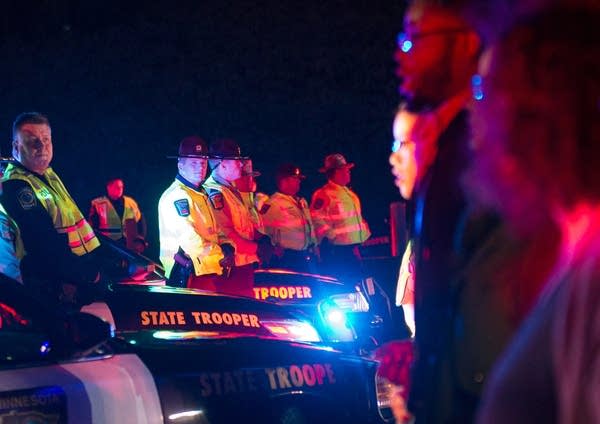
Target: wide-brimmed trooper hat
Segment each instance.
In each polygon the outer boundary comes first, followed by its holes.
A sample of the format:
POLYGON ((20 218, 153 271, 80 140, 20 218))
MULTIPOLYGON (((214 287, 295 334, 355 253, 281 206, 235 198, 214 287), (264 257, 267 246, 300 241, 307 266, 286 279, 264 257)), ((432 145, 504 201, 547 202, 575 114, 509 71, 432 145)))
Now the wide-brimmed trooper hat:
POLYGON ((261 172, 254 170, 253 169, 253 164, 251 159, 248 159, 244 161, 242 171, 242 176, 248 176, 257 177, 261 175, 261 172))
POLYGON ((303 175, 300 168, 294 164, 290 163, 285 163, 280 165, 277 169, 276 174, 276 179, 280 179, 288 177, 296 177, 300 179, 305 179, 307 176, 303 175))
POLYGON ((188 136, 181 140, 178 151, 178 154, 175 156, 167 156, 167 158, 209 158, 209 150, 207 142, 199 136, 193 135, 192 136, 188 136))
POLYGON ((348 168, 352 168, 356 165, 353 163, 348 163, 343 155, 339 153, 335 153, 329 155, 325 157, 324 162, 324 166, 319 169, 319 173, 325 173, 329 171, 335 169, 348 168))
POLYGON ((211 143, 209 150, 209 152, 211 159, 236 160, 247 160, 250 158, 247 156, 242 156, 240 146, 235 140, 231 139, 218 139, 211 143))

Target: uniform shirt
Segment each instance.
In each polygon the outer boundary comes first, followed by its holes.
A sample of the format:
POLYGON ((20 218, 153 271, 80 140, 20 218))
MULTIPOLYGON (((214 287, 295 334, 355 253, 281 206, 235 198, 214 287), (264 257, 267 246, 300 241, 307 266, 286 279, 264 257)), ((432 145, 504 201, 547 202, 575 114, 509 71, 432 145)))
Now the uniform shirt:
POLYGON ((193 263, 195 275, 216 274, 222 274, 222 269, 218 262, 224 257, 218 242, 218 236, 215 219, 209 206, 207 196, 202 187, 196 187, 178 174, 174 181, 165 191, 160 198, 158 207, 160 244, 160 258, 168 277, 174 264, 174 256, 180 248, 189 256, 193 263))
MULTIPOLYGON (((126 220, 132 219, 139 224, 143 218, 138 205, 135 200, 128 196, 123 196, 113 202, 108 196, 102 196, 92 200, 91 207, 88 219, 94 228, 98 229, 98 231, 114 240, 119 240, 126 236, 126 220)), ((140 228, 141 235, 145 236, 144 228, 140 228)))
POLYGON ((257 249, 257 243, 254 242, 254 237, 257 230, 256 224, 243 199, 239 191, 230 184, 213 174, 204 182, 204 186, 209 196, 210 204, 217 222, 219 237, 221 243, 229 243, 233 245, 235 249, 235 262, 236 266, 241 266, 253 263, 258 262, 257 249))
MULTIPOLYGON (((68 234, 58 232, 48 211, 35 195, 30 184, 26 181, 19 179, 7 179, 8 170, 12 167, 19 167, 22 172, 29 174, 33 178, 39 178, 42 184, 48 185, 46 178, 42 175, 35 174, 27 170, 19 164, 10 164, 5 173, 3 181, 3 190, 0 200, 7 213, 16 223, 20 232, 26 254, 22 261, 27 262, 29 266, 22 265, 23 278, 26 284, 28 276, 48 280, 55 280, 77 284, 84 282, 94 281, 98 274, 98 267, 91 262, 87 255, 79 256, 74 254, 69 245, 68 234)), ((74 203, 72 207, 81 214, 74 203)))
POLYGON ((20 270, 19 263, 22 258, 24 253, 23 249, 23 245, 17 225, 7 214, 0 203, 0 273, 16 280, 22 283, 22 278, 20 270))
POLYGON ((312 198, 310 209, 317 237, 320 243, 325 237, 335 245, 344 245, 359 244, 367 240, 371 234, 368 226, 361 213, 361 205, 358 197, 352 190, 347 187, 328 181, 324 186, 315 191, 312 198))
POLYGON ((269 235, 274 245, 278 245, 286 249, 299 250, 305 250, 317 243, 316 237, 309 207, 306 200, 301 197, 296 197, 277 192, 269 198, 261 209, 261 214, 266 234, 269 235))

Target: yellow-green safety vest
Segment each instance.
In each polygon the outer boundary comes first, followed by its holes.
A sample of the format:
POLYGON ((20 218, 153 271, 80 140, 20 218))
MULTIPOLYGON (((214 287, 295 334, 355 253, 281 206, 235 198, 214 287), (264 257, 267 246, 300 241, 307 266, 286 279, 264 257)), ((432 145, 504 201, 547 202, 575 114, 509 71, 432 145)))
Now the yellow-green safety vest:
POLYGON ((5 171, 3 180, 21 180, 27 182, 31 187, 37 199, 47 211, 51 218, 54 226, 58 233, 67 235, 69 247, 74 254, 81 256, 96 249, 100 244, 92 228, 84 217, 55 172, 50 167, 42 174, 47 183, 32 173, 18 166, 9 164, 5 171))

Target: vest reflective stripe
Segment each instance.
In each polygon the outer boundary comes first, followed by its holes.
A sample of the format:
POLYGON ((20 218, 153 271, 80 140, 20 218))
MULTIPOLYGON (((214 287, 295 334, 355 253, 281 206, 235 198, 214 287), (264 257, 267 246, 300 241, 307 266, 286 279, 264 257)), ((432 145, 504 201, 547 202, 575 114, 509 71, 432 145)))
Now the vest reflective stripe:
POLYGON ((123 196, 124 206, 122 219, 119 217, 112 203, 107 197, 103 196, 92 200, 92 205, 95 209, 98 216, 98 231, 114 240, 118 240, 126 236, 125 231, 125 222, 129 219, 134 219, 137 223, 141 218, 141 213, 137 204, 133 199, 127 196, 123 196))
POLYGON ((318 239, 328 238, 335 245, 343 245, 358 244, 363 242, 369 238, 371 234, 367 224, 363 218, 361 212, 361 205, 358 197, 353 191, 330 181, 314 193, 311 203, 311 214, 315 227, 316 234, 318 239))
MULTIPOLYGON (((203 184, 209 195, 216 190, 223 195, 223 200, 227 205, 231 215, 231 222, 235 231, 242 238, 253 242, 256 225, 251 214, 248 209, 241 196, 239 196, 230 188, 214 180, 211 174, 203 184)), ((249 253, 241 251, 233 240, 223 240, 223 242, 230 242, 236 247, 235 252, 235 262, 237 266, 241 266, 256 262, 258 262, 258 256, 254 253, 249 253)), ((215 217, 219 226, 219 218, 224 213, 215 211, 215 217)), ((218 232, 222 233, 220 227, 218 232)))
POLYGON ((81 256, 97 248, 100 244, 93 230, 78 208, 61 181, 51 168, 47 169, 43 175, 48 183, 20 167, 9 164, 4 175, 4 180, 21 180, 27 182, 31 187, 37 199, 47 211, 51 218, 55 229, 62 234, 67 234, 69 247, 74 254, 81 256))
POLYGON ((294 197, 277 192, 266 201, 262 216, 266 233, 270 236, 274 245, 278 245, 286 249, 299 250, 304 250, 312 245, 316 244, 316 237, 308 205, 305 199, 301 197, 298 202, 294 197))

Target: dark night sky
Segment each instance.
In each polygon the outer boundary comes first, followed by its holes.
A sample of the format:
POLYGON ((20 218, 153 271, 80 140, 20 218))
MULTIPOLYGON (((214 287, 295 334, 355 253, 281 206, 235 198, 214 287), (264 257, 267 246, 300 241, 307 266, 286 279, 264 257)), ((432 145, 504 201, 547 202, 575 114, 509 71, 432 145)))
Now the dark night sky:
POLYGON ((273 171, 281 161, 296 161, 308 176, 301 193, 306 197, 325 180, 317 171, 325 155, 338 150, 355 164, 352 185, 363 201, 364 214, 377 234, 384 233, 389 202, 399 199, 387 166, 393 111, 398 101, 392 56, 395 36, 400 29, 403 1, 267 1, 249 2, 199 1, 159 1, 137 2, 54 0, 4 0, 0 52, 4 65, 0 73, 0 127, 5 135, 1 146, 3 155, 9 154, 10 126, 17 113, 33 109, 47 114, 52 122, 55 156, 53 164, 85 214, 91 198, 103 193, 107 175, 123 175, 128 193, 138 200, 148 219, 151 240, 156 254, 156 204, 162 191, 169 185, 177 168, 164 156, 175 152, 181 137, 195 133, 207 139, 233 136, 253 159, 256 168, 264 173, 258 179, 260 191, 274 191, 273 171))

